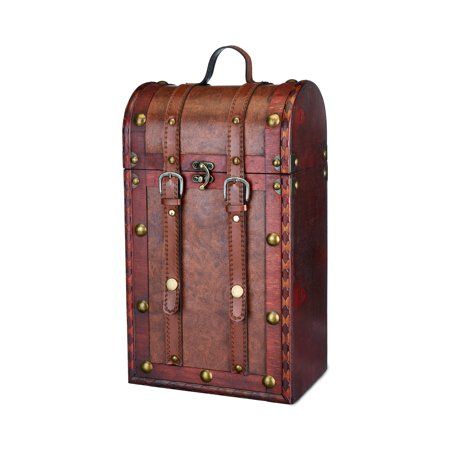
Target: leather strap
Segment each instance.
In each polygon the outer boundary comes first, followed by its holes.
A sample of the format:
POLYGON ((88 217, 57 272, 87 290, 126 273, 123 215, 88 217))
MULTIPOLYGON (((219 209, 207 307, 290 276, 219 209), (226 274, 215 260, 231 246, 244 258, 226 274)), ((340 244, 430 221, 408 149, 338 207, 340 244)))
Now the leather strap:
POLYGON ((236 177, 225 186, 226 200, 226 208, 228 219, 228 240, 230 289, 229 296, 229 307, 231 346, 231 371, 238 373, 248 373, 247 323, 246 319, 247 313, 247 297, 248 293, 246 259, 247 252, 246 213, 247 208, 245 198, 248 194, 245 178, 245 138, 244 133, 246 112, 251 98, 256 89, 261 83, 246 83, 239 88, 234 97, 228 115, 228 158, 227 169, 228 177, 236 177))
POLYGON ((248 53, 241 48, 233 45, 221 47, 214 51, 209 61, 206 73, 203 80, 198 84, 203 85, 209 84, 208 83, 213 74, 216 62, 218 57, 222 51, 228 48, 235 50, 241 54, 245 58, 246 69, 245 74, 247 83, 254 83, 252 76, 252 62, 250 57, 248 53))
POLYGON ((181 211, 183 184, 180 172, 180 126, 182 111, 187 97, 195 84, 185 84, 177 87, 174 91, 170 99, 165 113, 163 141, 164 172, 160 177, 160 184, 162 191, 162 200, 164 219, 164 273, 165 293, 163 303, 163 310, 165 314, 165 346, 166 364, 182 365, 182 321, 180 304, 181 294, 181 254, 180 250, 181 238, 181 211))

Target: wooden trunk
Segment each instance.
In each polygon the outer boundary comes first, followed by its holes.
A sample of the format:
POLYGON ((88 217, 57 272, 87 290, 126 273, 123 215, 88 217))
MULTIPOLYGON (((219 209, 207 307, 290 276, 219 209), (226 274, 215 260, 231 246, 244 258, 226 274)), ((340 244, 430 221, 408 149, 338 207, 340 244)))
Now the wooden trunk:
MULTIPOLYGON (((327 151, 325 109, 319 89, 313 82, 291 80, 280 85, 252 82, 250 57, 240 49, 233 47, 244 55, 247 66, 247 83, 242 86, 209 86, 207 75, 201 84, 176 86, 163 82, 142 84, 133 94, 126 109, 124 121, 124 158, 129 364, 129 380, 133 383, 291 403, 298 399, 326 370, 327 345, 326 270, 327 265, 326 222, 327 151)), ((212 57, 208 68, 210 77, 220 48, 212 57)))

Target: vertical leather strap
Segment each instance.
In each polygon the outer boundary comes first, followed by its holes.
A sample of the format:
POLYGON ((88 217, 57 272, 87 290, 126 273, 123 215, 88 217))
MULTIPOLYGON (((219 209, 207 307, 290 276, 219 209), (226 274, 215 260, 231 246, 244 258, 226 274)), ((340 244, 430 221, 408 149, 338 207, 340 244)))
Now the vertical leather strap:
POLYGON ((250 193, 248 184, 245 179, 245 117, 250 100, 257 87, 263 83, 247 83, 240 87, 233 98, 228 117, 228 160, 227 169, 228 177, 225 183, 224 190, 226 197, 226 207, 228 220, 229 277, 230 281, 229 304, 231 351, 231 371, 238 373, 248 373, 247 319, 247 298, 248 294, 246 261, 247 249, 246 221, 247 217, 247 199, 250 193))
POLYGON ((165 348, 166 364, 182 365, 183 358, 182 351, 182 321, 180 304, 181 300, 181 221, 181 205, 183 190, 183 180, 180 173, 180 127, 182 111, 186 100, 194 84, 184 84, 175 89, 170 99, 165 113, 163 141, 164 173, 160 177, 160 190, 162 194, 162 199, 164 219, 164 273, 165 293, 163 303, 163 310, 165 314, 165 348))

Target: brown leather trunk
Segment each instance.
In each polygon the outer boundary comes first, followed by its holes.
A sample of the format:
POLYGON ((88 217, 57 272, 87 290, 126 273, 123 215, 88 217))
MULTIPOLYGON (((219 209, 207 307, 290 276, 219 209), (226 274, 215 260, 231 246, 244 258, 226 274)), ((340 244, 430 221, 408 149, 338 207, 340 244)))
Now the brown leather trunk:
POLYGON ((133 94, 126 109, 124 121, 124 158, 129 364, 129 381, 133 383, 252 398, 293 404, 323 373, 327 368, 326 299, 326 269, 327 265, 326 220, 327 151, 325 109, 319 89, 313 82, 291 80, 280 85, 252 82, 250 57, 242 50, 233 46, 245 57, 247 82, 242 86, 211 86, 207 84, 222 47, 212 55, 205 80, 198 84, 175 86, 163 82, 142 84, 133 94))

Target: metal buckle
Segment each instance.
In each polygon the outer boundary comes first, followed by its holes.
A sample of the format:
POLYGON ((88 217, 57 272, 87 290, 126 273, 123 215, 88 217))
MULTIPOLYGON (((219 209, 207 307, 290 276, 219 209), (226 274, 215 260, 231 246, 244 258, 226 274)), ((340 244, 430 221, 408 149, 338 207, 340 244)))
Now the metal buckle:
POLYGON ((184 189, 184 182, 183 178, 180 174, 173 172, 163 172, 159 177, 158 183, 159 187, 159 192, 161 196, 162 194, 162 180, 167 177, 170 179, 170 178, 175 177, 179 180, 178 190, 178 194, 180 198, 182 197, 184 189))
POLYGON ((227 198, 227 187, 229 183, 234 182, 232 183, 238 182, 243 184, 244 185, 245 201, 247 203, 250 197, 250 186, 247 180, 237 177, 230 177, 226 179, 225 178, 223 190, 224 194, 224 199, 226 202, 227 198))

